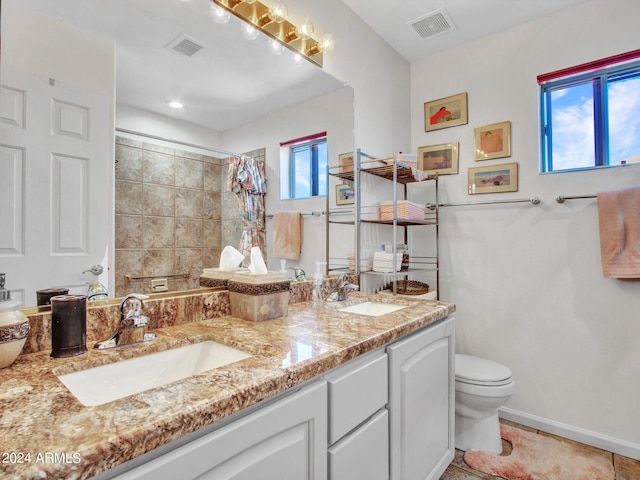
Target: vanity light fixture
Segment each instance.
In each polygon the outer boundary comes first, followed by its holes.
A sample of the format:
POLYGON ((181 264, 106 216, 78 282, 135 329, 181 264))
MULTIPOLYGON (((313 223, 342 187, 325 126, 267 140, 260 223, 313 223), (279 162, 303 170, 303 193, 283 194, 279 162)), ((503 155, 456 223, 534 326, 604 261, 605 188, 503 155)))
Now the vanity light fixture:
MULTIPOLYGON (((260 32, 297 55, 321 67, 323 66, 323 53, 332 49, 335 43, 332 36, 319 40, 313 38, 314 26, 308 19, 298 26, 288 21, 288 9, 285 3, 281 0, 212 0, 213 4, 236 16, 256 31, 255 36, 260 32)), ((247 34, 250 30, 243 25, 243 35, 248 38, 247 34)))

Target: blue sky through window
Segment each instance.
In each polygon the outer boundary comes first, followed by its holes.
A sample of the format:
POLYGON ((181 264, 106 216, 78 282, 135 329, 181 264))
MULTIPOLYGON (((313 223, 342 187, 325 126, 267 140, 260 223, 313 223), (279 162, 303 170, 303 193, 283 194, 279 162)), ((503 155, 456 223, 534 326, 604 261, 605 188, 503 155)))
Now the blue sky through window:
MULTIPOLYGON (((594 90, 592 81, 570 85, 551 90, 551 112, 552 138, 551 151, 554 171, 571 169, 592 167, 596 165, 596 129, 594 119, 594 90)), ((640 162, 640 76, 630 76, 610 79, 607 86, 608 114, 608 137, 609 159, 603 163, 610 165, 619 165, 623 163, 640 162)))
POLYGON ((593 88, 591 82, 582 84, 567 87, 553 91, 551 97, 552 109, 553 140, 552 147, 553 169, 558 170, 595 166, 594 131, 594 117, 593 88))
POLYGON ((640 78, 634 77, 609 82, 608 95, 609 104, 608 108, 610 164, 615 166, 623 161, 630 163, 640 161, 640 78))

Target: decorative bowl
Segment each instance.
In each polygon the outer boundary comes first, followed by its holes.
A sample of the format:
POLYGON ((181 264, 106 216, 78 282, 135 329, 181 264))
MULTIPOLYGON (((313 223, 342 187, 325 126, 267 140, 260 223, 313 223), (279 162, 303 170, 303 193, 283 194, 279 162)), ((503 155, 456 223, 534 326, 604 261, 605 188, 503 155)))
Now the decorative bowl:
POLYGON ((30 328, 29 320, 24 314, 18 311, 0 312, 0 368, 4 368, 12 365, 21 352, 26 341, 30 328))

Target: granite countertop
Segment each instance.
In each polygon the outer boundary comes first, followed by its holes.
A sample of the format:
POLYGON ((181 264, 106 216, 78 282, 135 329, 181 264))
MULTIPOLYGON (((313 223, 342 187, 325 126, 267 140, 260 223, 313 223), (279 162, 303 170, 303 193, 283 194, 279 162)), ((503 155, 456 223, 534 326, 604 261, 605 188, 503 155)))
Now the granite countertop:
MULTIPOLYGON (((347 361, 448 316, 456 309, 453 304, 384 295, 384 302, 405 304, 411 307, 378 317, 349 314, 327 306, 312 308, 310 302, 291 304, 287 317, 261 322, 252 322, 227 316, 153 330, 159 338, 149 343, 103 351, 93 350, 79 357, 52 359, 47 351, 21 355, 11 367, 0 370, 0 478, 57 478, 74 479, 89 478, 309 380, 347 361), (57 378, 54 372, 62 374, 203 340, 213 340, 250 353, 252 357, 175 382, 99 406, 85 408, 57 378)), ((372 301, 380 296, 367 294, 372 301)))

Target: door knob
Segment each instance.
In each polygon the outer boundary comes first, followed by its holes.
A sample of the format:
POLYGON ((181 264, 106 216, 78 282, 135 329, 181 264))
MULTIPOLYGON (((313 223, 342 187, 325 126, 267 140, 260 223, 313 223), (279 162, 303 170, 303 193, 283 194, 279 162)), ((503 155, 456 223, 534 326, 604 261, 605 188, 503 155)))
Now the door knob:
POLYGON ((96 276, 100 275, 103 273, 104 269, 102 265, 97 264, 97 265, 92 266, 91 269, 83 271, 82 273, 88 273, 88 272, 93 274, 96 276))

